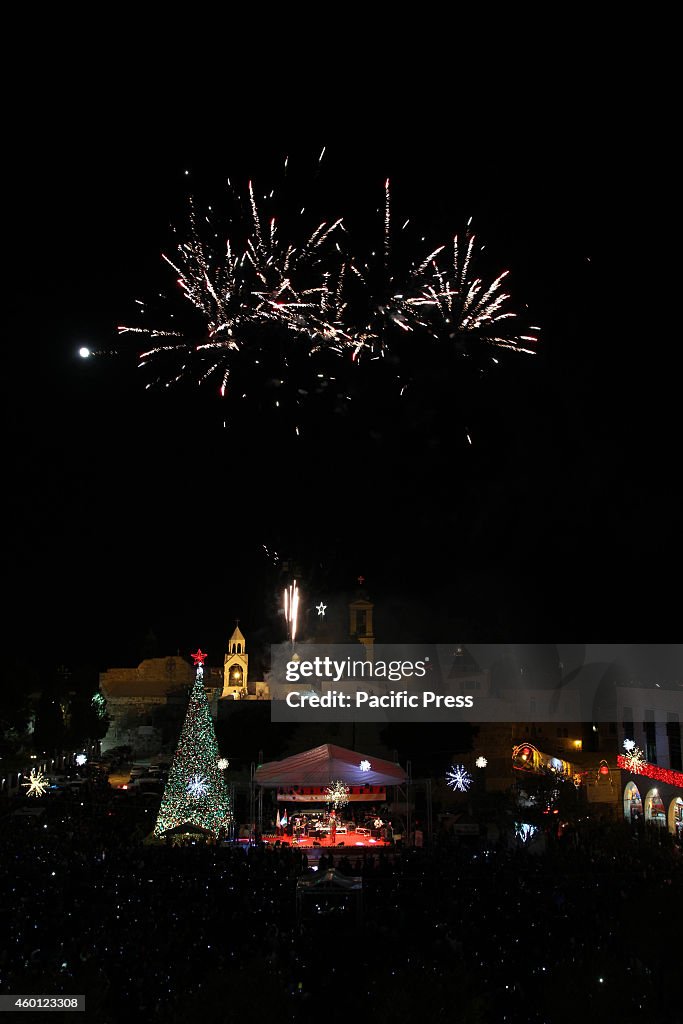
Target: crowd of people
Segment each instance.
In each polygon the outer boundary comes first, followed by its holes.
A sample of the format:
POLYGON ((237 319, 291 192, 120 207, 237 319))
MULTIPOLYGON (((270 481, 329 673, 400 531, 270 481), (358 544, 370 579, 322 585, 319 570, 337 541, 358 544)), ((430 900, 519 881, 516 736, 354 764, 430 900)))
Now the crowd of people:
POLYGON ((17 815, 7 808, 0 834, 0 909, 4 939, 0 956, 0 993, 86 994, 87 1019, 112 1024, 133 1019, 216 1022, 245 1019, 346 1021, 356 1013, 380 1022, 425 1018, 500 1024, 586 1020, 659 1021, 683 1019, 680 989, 680 909, 683 904, 683 856, 668 833, 607 824, 566 835, 540 855, 502 843, 488 847, 480 838, 438 836, 423 849, 309 850, 261 844, 190 845, 178 848, 142 844, 154 824, 155 806, 134 798, 120 800, 101 789, 70 798, 35 802, 37 814, 17 815), (362 900, 342 889, 307 901, 296 900, 297 880, 322 877, 329 869, 362 879, 362 900))

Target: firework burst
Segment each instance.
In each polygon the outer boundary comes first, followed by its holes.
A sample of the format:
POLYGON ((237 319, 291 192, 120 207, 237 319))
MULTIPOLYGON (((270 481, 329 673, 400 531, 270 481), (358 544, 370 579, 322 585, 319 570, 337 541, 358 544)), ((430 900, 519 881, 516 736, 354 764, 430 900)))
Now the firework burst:
MULTIPOLYGON (((401 336, 412 335, 432 341, 457 343, 461 349, 470 349, 478 345, 534 354, 540 328, 536 326, 524 329, 516 312, 510 308, 511 295, 503 287, 509 272, 505 270, 488 283, 477 271, 477 258, 483 249, 471 229, 471 218, 463 235, 455 235, 451 245, 442 244, 411 261, 407 270, 403 272, 394 269, 390 183, 388 179, 385 184, 384 233, 380 282, 376 294, 370 296, 370 310, 366 323, 360 328, 347 328, 343 335, 345 347, 353 349, 353 358, 366 353, 377 358, 399 350, 401 336)), ((349 268, 370 292, 369 262, 361 268, 358 261, 352 261, 349 268)))
MULTIPOLYGON (((120 325, 119 334, 133 333, 145 336, 152 342, 140 355, 140 366, 156 365, 160 372, 156 382, 168 385, 185 379, 197 383, 218 378, 221 396, 227 393, 235 365, 247 362, 251 368, 263 367, 256 375, 271 374, 274 381, 287 373, 297 345, 305 356, 327 349, 340 354, 345 341, 342 323, 343 266, 332 240, 342 227, 342 218, 318 224, 299 246, 281 240, 276 217, 265 218, 259 207, 253 184, 249 181, 246 198, 233 194, 235 212, 229 219, 225 236, 215 228, 210 211, 201 216, 194 201, 190 200, 188 239, 179 242, 171 256, 163 254, 163 259, 173 272, 185 307, 198 325, 194 330, 160 326, 120 325), (249 210, 247 228, 240 226, 240 211, 246 206, 249 210), (241 244, 234 241, 235 236, 244 238, 241 244), (225 237, 221 248, 215 240, 225 237)), ((146 304, 138 299, 141 317, 147 317, 146 304)))
POLYGON ((282 236, 279 218, 270 212, 275 190, 261 198, 250 181, 243 196, 231 190, 230 214, 225 229, 218 226, 211 207, 204 212, 191 200, 187 234, 163 260, 174 274, 183 313, 153 327, 146 302, 137 299, 141 323, 119 327, 119 333, 145 336, 149 343, 138 359, 141 367, 156 370, 155 384, 215 382, 222 397, 257 400, 260 409, 298 409, 316 396, 333 397, 336 411, 347 405, 356 386, 364 387, 358 366, 377 361, 383 365, 379 377, 371 376, 371 387, 388 385, 400 395, 422 378, 432 386, 452 373, 451 358, 484 353, 497 362, 492 350, 505 349, 529 354, 535 351, 539 327, 524 327, 507 290, 508 270, 490 278, 476 268, 483 247, 472 232, 470 223, 448 243, 429 247, 422 238, 419 256, 405 231, 411 220, 405 220, 398 232, 394 231, 390 182, 386 180, 382 208, 383 238, 366 260, 353 255, 342 217, 334 216, 295 232, 303 241, 282 236))

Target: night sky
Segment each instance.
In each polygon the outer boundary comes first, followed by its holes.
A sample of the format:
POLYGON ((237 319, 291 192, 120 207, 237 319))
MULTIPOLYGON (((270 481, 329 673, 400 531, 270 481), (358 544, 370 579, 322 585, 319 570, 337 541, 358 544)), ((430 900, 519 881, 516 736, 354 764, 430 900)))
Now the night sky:
POLYGON ((101 107, 96 119, 58 93, 33 112, 32 132, 22 134, 19 113, 5 216, 11 247, 3 380, 6 447, 4 557, 10 646, 42 663, 134 664, 150 626, 164 654, 196 645, 221 653, 237 615, 246 633, 268 638, 278 579, 261 545, 298 561, 319 597, 351 589, 360 573, 379 606, 410 609, 390 620, 426 640, 669 639, 678 619, 664 588, 681 577, 676 494, 674 393, 657 339, 628 332, 632 294, 638 286, 625 238, 629 225, 641 229, 642 194, 626 213, 616 200, 615 182, 624 183, 627 137, 601 130, 599 112, 581 104, 557 113, 555 122, 516 104, 493 139, 477 145, 441 125, 401 134, 393 119, 265 123, 245 117, 208 128, 166 107, 154 118, 151 91, 138 118, 128 94, 101 107), (173 287, 173 275, 159 257, 169 246, 169 224, 181 225, 189 191, 220 206, 224 177, 271 186, 286 154, 316 210, 331 218, 343 213, 380 240, 383 179, 391 176, 396 221, 411 217, 436 246, 473 218, 492 274, 509 267, 512 298, 543 328, 539 356, 509 356, 478 384, 465 373, 435 383, 434 407, 398 415, 393 400, 379 392, 360 415, 306 421, 300 440, 253 413, 235 416, 229 429, 215 387, 147 392, 131 348, 84 362, 78 346, 107 351, 117 348, 116 324, 130 320, 135 300, 173 287))

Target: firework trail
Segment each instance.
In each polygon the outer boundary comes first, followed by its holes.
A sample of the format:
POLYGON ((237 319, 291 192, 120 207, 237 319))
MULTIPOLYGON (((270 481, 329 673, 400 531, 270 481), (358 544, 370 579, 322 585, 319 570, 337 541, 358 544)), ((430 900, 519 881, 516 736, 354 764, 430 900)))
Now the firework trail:
POLYGON ((290 638, 293 644, 296 638, 298 623, 299 597, 299 588, 295 579, 291 585, 284 590, 283 601, 283 610, 290 638))

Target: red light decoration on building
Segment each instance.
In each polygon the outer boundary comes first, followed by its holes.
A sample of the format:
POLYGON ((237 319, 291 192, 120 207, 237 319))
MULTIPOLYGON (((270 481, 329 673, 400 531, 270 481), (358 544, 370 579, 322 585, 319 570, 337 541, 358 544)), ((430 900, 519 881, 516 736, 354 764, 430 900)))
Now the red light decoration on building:
POLYGON ((208 655, 202 652, 200 647, 196 652, 190 655, 193 659, 195 665, 203 665, 203 663, 208 656, 208 655))
POLYGON ((541 754, 533 745, 527 742, 518 744, 513 747, 512 754, 513 767, 518 770, 527 771, 535 771, 541 768, 541 754))
MULTIPOLYGON (((672 786, 683 788, 683 773, 668 769, 661 768, 646 762, 637 774, 645 776, 672 786)), ((621 770, 628 771, 626 764, 626 759, 624 755, 617 755, 617 765, 621 770)))
POLYGON ((609 775, 610 771, 609 767, 605 764, 604 764, 600 766, 599 771, 600 775, 604 776, 609 775))

